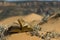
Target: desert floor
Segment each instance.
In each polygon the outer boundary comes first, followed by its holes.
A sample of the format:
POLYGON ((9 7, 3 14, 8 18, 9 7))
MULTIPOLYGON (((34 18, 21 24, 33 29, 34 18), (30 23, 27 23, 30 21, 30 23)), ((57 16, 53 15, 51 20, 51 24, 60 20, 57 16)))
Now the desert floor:
MULTIPOLYGON (((18 21, 16 20, 22 17, 24 19, 26 20, 24 21, 30 22, 34 20, 38 21, 36 22, 38 23, 43 17, 39 15, 33 13, 31 14, 30 14, 26 16, 16 16, 8 18, 2 21, 0 21, 0 24, 3 25, 7 26, 13 23, 14 22, 18 21)), ((45 31, 57 31, 55 32, 60 33, 60 19, 59 18, 57 19, 52 19, 48 20, 48 22, 42 25, 40 25, 42 28, 42 32, 45 31)), ((41 38, 35 36, 31 36, 26 33, 16 33, 18 34, 14 34, 7 37, 7 40, 41 40, 41 38)), ((50 39, 53 40, 60 40, 60 38, 55 38, 57 39, 50 39)))

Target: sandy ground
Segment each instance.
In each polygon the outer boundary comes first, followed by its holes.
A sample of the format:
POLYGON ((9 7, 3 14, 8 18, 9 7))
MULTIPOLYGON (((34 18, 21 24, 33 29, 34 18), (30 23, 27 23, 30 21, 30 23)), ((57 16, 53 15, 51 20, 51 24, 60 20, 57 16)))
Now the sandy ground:
MULTIPOLYGON (((38 23, 43 17, 42 16, 32 13, 32 14, 25 16, 21 16, 11 17, 6 19, 2 21, 0 21, 0 24, 4 25, 8 25, 12 24, 12 23, 17 21, 17 19, 22 17, 25 21, 30 22, 33 20, 36 20, 38 23)), ((46 23, 42 25, 41 24, 42 30, 43 31, 55 31, 59 33, 60 33, 60 19, 52 19, 50 20, 46 23)), ((41 40, 41 39, 35 36, 31 36, 25 33, 18 33, 16 34, 11 35, 6 39, 9 40, 41 40)), ((60 38, 56 38, 58 39, 51 39, 54 40, 60 40, 60 38)))

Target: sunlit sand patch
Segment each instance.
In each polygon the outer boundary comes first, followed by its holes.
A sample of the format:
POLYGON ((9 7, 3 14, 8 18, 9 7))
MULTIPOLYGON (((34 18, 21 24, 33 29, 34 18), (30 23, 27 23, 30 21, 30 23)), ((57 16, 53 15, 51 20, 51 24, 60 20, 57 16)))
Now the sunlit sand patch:
POLYGON ((18 19, 23 18, 25 21, 30 22, 34 21, 34 19, 37 23, 38 22, 42 19, 42 16, 32 13, 32 14, 24 16, 16 16, 8 18, 2 21, 0 21, 0 25, 1 24, 5 25, 10 24, 14 22, 17 22, 18 19))
POLYGON ((10 38, 9 36, 7 40, 13 40, 11 39, 16 40, 39 40, 41 39, 35 36, 32 36, 28 35, 25 33, 19 33, 21 34, 16 34, 10 36, 10 38))

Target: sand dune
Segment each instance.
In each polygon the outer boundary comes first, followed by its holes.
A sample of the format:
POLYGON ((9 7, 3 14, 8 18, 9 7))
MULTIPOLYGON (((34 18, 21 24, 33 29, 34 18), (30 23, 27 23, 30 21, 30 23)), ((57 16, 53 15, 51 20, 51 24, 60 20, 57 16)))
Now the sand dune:
MULTIPOLYGON (((0 21, 0 25, 1 24, 5 25, 10 24, 16 21, 17 21, 17 19, 22 17, 25 21, 30 22, 33 20, 35 20, 39 22, 43 17, 39 15, 32 13, 32 14, 25 16, 17 16, 8 18, 2 21, 0 21)), ((42 31, 55 31, 59 33, 60 33, 60 19, 56 20, 58 19, 50 19, 48 22, 40 26, 42 27, 42 31)), ((31 36, 25 33, 17 33, 19 34, 14 34, 8 37, 7 40, 41 40, 41 39, 35 36, 31 36)), ((59 38, 55 39, 51 39, 54 40, 60 40, 59 38)))

